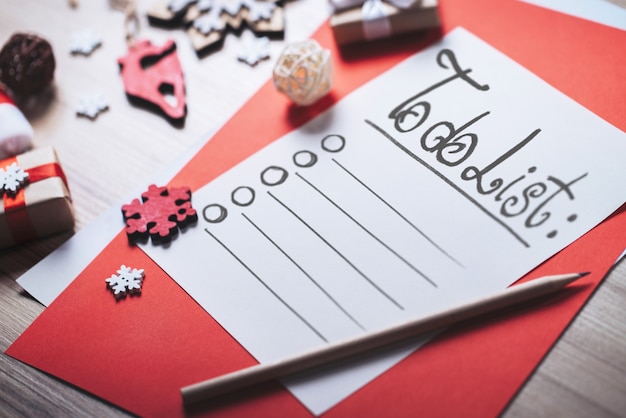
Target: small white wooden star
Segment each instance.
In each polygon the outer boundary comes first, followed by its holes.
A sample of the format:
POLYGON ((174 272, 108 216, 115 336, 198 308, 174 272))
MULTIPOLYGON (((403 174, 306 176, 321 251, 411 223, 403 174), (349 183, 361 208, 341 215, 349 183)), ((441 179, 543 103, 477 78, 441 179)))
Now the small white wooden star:
POLYGON ((102 94, 99 94, 91 96, 86 96, 81 98, 79 104, 76 109, 77 116, 83 116, 87 117, 93 121, 102 111, 108 110, 108 104, 105 100, 102 94))
POLYGON ((257 38, 253 36, 243 40, 243 46, 241 50, 238 54, 238 60, 246 63, 254 67, 257 63, 270 57, 269 52, 269 38, 265 37, 257 38))
POLYGON ((101 38, 92 30, 85 30, 85 31, 72 34, 70 42, 70 50, 72 54, 76 55, 81 54, 86 56, 91 54, 95 49, 101 45, 101 38))
POLYGON ((26 172, 21 169, 15 161, 4 169, 0 168, 0 195, 4 192, 14 195, 28 182, 29 176, 26 172))

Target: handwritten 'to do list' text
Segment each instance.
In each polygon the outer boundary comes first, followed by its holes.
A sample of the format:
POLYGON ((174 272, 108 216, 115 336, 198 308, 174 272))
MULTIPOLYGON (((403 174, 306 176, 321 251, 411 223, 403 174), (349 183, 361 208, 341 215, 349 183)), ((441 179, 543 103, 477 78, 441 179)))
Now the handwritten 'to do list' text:
MULTIPOLYGON (((508 180, 496 176, 498 168, 534 139, 540 135, 541 128, 535 129, 495 160, 481 168, 467 164, 459 176, 461 180, 474 184, 477 193, 482 196, 492 195, 495 202, 501 202, 497 216, 493 214, 477 201, 417 155, 372 122, 366 121, 383 134, 399 148, 445 181, 505 228, 523 244, 529 246, 523 237, 506 224, 506 218, 525 216, 524 226, 528 228, 540 227, 550 219, 551 213, 547 210, 551 201, 559 197, 574 200, 575 196, 572 186, 589 174, 584 173, 573 179, 566 181, 549 174, 544 180, 533 180, 532 176, 537 172, 537 167, 533 165, 529 167, 526 173, 508 180)), ((437 162, 447 167, 461 166, 470 159, 479 144, 479 136, 471 130, 473 125, 490 116, 491 112, 487 110, 457 127, 450 121, 440 121, 425 129, 418 141, 422 150, 435 155, 437 162)), ((433 91, 454 82, 464 82, 476 90, 485 92, 489 90, 489 85, 480 83, 470 77, 471 69, 462 69, 451 49, 443 49, 437 55, 437 64, 443 69, 453 71, 452 75, 412 96, 391 111, 388 117, 394 120, 395 132, 404 134, 413 132, 428 120, 431 104, 422 98, 433 91)), ((550 230, 545 236, 552 238, 557 235, 557 230, 550 230)), ((576 220, 576 214, 571 214, 566 219, 571 222, 576 220)))

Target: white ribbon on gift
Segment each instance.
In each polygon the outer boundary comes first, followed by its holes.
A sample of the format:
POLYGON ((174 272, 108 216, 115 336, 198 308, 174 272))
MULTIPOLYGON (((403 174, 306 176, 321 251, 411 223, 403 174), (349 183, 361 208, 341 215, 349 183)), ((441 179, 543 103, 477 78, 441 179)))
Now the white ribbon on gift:
MULTIPOLYGON (((364 39, 369 40, 383 38, 390 36, 392 32, 392 28, 389 19, 386 8, 382 0, 330 0, 335 11, 339 11, 358 6, 362 4, 361 10, 363 23, 363 29, 364 39)), ((383 0, 386 2, 398 8, 403 9, 410 7, 417 0, 383 0)))

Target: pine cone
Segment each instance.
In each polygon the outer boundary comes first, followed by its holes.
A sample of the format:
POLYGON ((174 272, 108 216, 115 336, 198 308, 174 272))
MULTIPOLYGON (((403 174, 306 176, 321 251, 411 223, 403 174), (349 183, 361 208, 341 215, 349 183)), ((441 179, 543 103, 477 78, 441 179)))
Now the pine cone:
POLYGON ((16 33, 9 40, 0 51, 0 81, 6 84, 17 96, 25 96, 39 92, 51 83, 54 75, 55 61, 51 45, 44 39, 32 34, 16 33))

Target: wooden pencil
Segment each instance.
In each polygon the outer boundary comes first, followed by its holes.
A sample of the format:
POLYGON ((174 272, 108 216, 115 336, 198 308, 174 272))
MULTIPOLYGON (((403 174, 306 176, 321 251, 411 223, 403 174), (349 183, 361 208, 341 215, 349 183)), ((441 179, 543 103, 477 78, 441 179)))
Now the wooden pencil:
POLYGON ((184 405, 190 405, 233 392, 268 381, 282 378, 336 362, 422 334, 443 328, 474 317, 557 291, 572 282, 589 273, 573 273, 560 275, 547 276, 516 285, 487 297, 443 311, 350 339, 331 344, 325 347, 278 361, 257 365, 218 377, 181 388, 181 393, 184 405))

